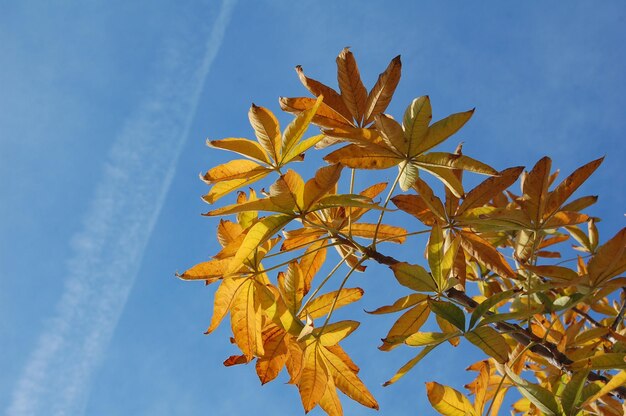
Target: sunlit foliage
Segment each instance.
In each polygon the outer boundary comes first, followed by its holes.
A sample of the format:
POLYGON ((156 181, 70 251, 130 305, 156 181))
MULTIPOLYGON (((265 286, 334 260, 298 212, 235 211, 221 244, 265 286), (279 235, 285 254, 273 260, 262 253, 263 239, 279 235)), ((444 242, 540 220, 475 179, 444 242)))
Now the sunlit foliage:
MULTIPOLYGON (((594 218, 582 212, 596 201, 596 196, 570 197, 602 163, 602 158, 586 163, 560 182, 547 156, 530 168, 513 167, 499 171, 457 149, 452 154, 435 149, 469 122, 474 110, 458 112, 433 123, 429 96, 414 98, 399 121, 385 113, 400 79, 401 57, 394 58, 369 91, 363 86, 353 54, 346 48, 337 57, 339 91, 306 76, 301 66, 296 68, 300 80, 313 97, 280 98, 280 107, 296 116, 283 131, 272 111, 252 104, 248 117, 257 140, 229 138, 207 142, 210 147, 232 151, 243 157, 209 169, 202 179, 211 187, 204 198, 211 205, 230 192, 239 191, 235 204, 212 208, 206 215, 227 217, 217 223, 217 239, 223 248, 208 261, 195 265, 178 277, 217 285, 209 334, 229 315, 234 343, 241 353, 225 360, 225 366, 254 362, 261 384, 273 381, 284 368, 299 392, 305 413, 318 405, 329 415, 343 415, 338 391, 366 407, 378 409, 378 403, 358 376, 359 369, 339 343, 360 326, 358 320, 334 320, 333 312, 361 300, 363 289, 347 286, 351 276, 373 261, 388 267, 388 278, 380 284, 398 283, 406 288, 406 296, 368 313, 377 314, 402 313, 390 321, 388 334, 372 334, 372 340, 384 337, 379 349, 386 352, 400 346, 416 349, 416 355, 385 382, 390 386, 424 359, 438 359, 429 353, 445 342, 481 350, 485 358, 466 369, 478 374, 470 384, 454 388, 431 381, 425 385, 432 408, 444 415, 498 415, 506 394, 513 389, 521 393, 512 410, 527 415, 623 415, 626 392, 626 329, 624 322, 626 251, 626 228, 601 240, 594 218), (393 184, 375 182, 375 171, 367 174, 372 186, 355 191, 354 180, 363 170, 397 169, 393 184), (308 152, 323 151, 326 164, 306 181, 296 170, 308 152), (416 247, 408 259, 389 255, 388 244, 405 244, 420 233, 428 237, 426 248, 416 247), (487 176, 471 190, 464 187, 465 171, 487 176), (273 180, 268 189, 246 189, 263 178, 273 180), (438 326, 436 332, 420 331, 429 319, 438 326), (430 175, 443 185, 435 188, 422 178, 430 175), (394 216, 401 216, 403 227, 387 223, 394 216), (337 281, 338 290, 324 291, 328 281, 337 281), (311 125, 319 127, 319 134, 308 135, 311 125), (572 242, 579 254, 570 258, 572 242), (338 256, 326 255, 329 248, 337 250, 338 256)), ((353 317, 358 318, 363 308, 352 308, 353 317)))

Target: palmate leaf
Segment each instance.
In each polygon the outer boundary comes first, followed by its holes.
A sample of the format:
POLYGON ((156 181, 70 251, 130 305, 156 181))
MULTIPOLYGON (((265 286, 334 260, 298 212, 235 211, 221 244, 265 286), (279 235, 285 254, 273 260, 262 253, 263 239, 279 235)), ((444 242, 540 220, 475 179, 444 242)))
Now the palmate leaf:
MULTIPOLYGON (((295 67, 301 83, 316 97, 324 96, 322 105, 312 121, 315 124, 325 128, 348 127, 363 127, 372 123, 375 116, 385 111, 390 102, 400 78, 401 70, 400 55, 394 58, 384 72, 380 74, 376 83, 368 94, 361 80, 357 64, 351 51, 346 47, 337 58, 339 92, 332 88, 306 76, 301 66, 295 67)), ((281 98, 280 103, 283 110, 297 114, 307 108, 306 100, 310 100, 303 97, 296 98, 281 98)))

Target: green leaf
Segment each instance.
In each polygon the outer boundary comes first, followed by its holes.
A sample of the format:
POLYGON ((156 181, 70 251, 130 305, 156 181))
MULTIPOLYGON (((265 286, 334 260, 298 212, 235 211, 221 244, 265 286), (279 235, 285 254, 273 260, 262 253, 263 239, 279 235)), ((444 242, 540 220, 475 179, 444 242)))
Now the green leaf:
POLYGON ((509 377, 518 388, 521 394, 529 400, 544 413, 549 416, 557 416, 561 414, 558 404, 554 396, 550 391, 543 387, 529 382, 523 379, 514 373, 507 367, 504 368, 509 377))
POLYGON ((445 290, 446 281, 445 281, 447 276, 443 276, 442 272, 443 250, 443 234, 440 226, 437 221, 432 227, 428 244, 428 261, 432 275, 436 283, 439 290, 441 291, 445 290))
POLYGON ((574 416, 578 410, 578 406, 582 401, 582 394, 589 370, 583 370, 573 374, 570 380, 566 385, 561 394, 561 403, 566 416, 574 416))
POLYGON ((477 321, 488 311, 493 307, 499 303, 514 296, 518 292, 514 290, 510 290, 502 292, 492 295, 476 307, 472 313, 470 320, 469 329, 473 328, 477 321))
POLYGON ((405 262, 401 262, 390 266, 396 278, 400 284, 413 290, 420 292, 436 292, 437 288, 435 282, 430 274, 421 266, 409 264, 405 262))
POLYGON ((439 316, 455 326, 462 331, 466 330, 465 329, 465 325, 466 321, 464 312, 457 306, 449 302, 439 301, 431 299, 428 299, 428 304, 432 312, 433 312, 439 316))
POLYGON ((486 326, 475 328, 475 329, 465 334, 465 338, 485 352, 488 355, 496 359, 500 363, 506 363, 508 360, 509 348, 503 336, 493 328, 486 326))

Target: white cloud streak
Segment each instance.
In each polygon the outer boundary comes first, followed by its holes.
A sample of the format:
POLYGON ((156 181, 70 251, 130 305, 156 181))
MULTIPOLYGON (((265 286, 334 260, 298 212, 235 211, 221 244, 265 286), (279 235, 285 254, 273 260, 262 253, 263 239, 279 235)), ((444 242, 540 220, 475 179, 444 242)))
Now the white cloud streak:
POLYGON ((42 333, 14 389, 6 414, 12 416, 38 415, 75 415, 84 413, 88 397, 91 378, 100 363, 109 344, 141 264, 143 256, 176 170, 177 163, 192 125, 205 80, 220 47, 236 0, 223 0, 219 12, 204 45, 198 45, 191 32, 176 40, 166 48, 158 82, 150 95, 131 116, 114 142, 106 163, 101 181, 97 184, 81 230, 73 240, 73 254, 69 260, 65 288, 54 315, 42 333))

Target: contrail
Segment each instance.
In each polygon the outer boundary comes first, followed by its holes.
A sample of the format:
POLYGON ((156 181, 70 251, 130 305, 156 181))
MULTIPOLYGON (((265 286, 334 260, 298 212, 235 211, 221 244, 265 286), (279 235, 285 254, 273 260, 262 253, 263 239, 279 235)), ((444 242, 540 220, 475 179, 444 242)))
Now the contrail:
POLYGON ((143 255, 173 178, 178 160, 191 127, 206 78, 221 44, 236 0, 223 0, 218 15, 205 44, 199 47, 190 33, 167 46, 160 80, 150 95, 129 118, 121 132, 114 142, 106 163, 101 181, 97 184, 81 230, 73 239, 64 291, 53 317, 41 335, 12 394, 12 402, 6 411, 6 415, 72 415, 83 414, 88 399, 91 376, 100 363, 115 329, 140 266, 143 255))

